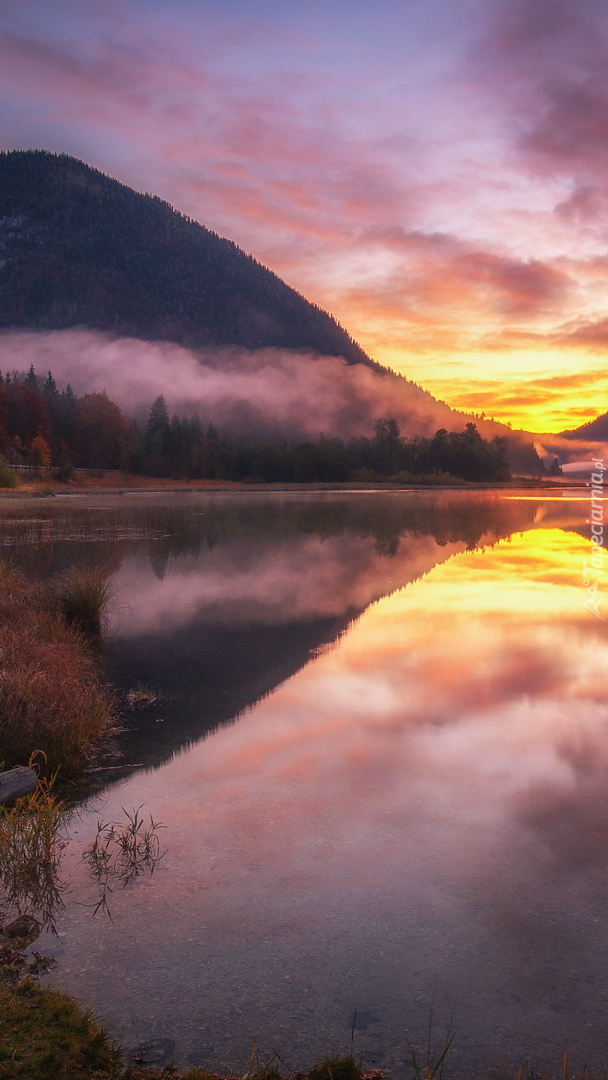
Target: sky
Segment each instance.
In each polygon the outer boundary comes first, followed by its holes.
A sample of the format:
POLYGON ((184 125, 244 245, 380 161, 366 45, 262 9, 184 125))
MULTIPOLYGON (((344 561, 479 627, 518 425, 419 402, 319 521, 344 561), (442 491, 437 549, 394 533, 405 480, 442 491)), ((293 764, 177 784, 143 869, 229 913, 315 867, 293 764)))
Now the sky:
POLYGON ((608 293, 608 6, 604 0, 341 0, 171 0, 0 0, 0 149, 42 148, 73 155, 140 191, 151 192, 240 246, 338 319, 373 358, 405 375, 451 405, 541 432, 575 427, 608 410, 608 293))

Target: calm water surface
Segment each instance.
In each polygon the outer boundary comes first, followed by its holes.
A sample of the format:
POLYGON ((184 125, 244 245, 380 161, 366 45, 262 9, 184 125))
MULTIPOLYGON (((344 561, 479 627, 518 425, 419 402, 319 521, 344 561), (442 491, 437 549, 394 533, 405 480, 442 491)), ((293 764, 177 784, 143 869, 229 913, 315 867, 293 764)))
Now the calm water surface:
POLYGON ((583 562, 590 559, 588 501, 559 493, 550 498, 415 492, 292 496, 189 496, 98 499, 76 505, 79 533, 60 523, 59 499, 33 548, 17 542, 19 513, 0 527, 21 560, 52 571, 75 557, 112 568, 115 588, 107 666, 123 691, 140 681, 162 695, 155 705, 130 715, 122 746, 131 769, 108 772, 109 786, 88 801, 74 822, 65 867, 73 885, 55 938, 42 943, 59 961, 50 981, 93 1007, 126 1048, 161 1035, 176 1041, 179 1062, 245 1070, 254 1041, 263 1056, 279 1048, 288 1065, 303 1068, 327 1053, 348 1051, 356 1009, 355 1051, 394 1076, 409 1074, 407 1038, 424 1043, 433 996, 437 1042, 455 1009, 451 1076, 526 1057, 554 1063, 567 1040, 573 1059, 599 1059, 608 1049, 608 645, 605 622, 584 607, 583 562), (99 819, 116 819, 140 804, 164 825, 166 855, 155 874, 111 895, 112 918, 90 915, 94 892, 79 858, 99 819))

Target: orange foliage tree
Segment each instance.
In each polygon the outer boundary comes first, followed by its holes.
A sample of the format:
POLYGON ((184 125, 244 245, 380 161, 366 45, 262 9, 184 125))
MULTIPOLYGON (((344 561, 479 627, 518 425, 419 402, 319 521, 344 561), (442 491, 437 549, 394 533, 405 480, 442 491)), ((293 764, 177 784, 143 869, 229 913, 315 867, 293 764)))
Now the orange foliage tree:
POLYGON ((74 441, 78 464, 87 468, 122 468, 126 466, 130 437, 129 430, 119 407, 107 397, 106 393, 92 393, 85 395, 77 400, 74 411, 74 441))
POLYGON ((29 446, 28 456, 32 464, 38 468, 51 466, 51 451, 48 443, 43 436, 37 435, 32 440, 29 446))

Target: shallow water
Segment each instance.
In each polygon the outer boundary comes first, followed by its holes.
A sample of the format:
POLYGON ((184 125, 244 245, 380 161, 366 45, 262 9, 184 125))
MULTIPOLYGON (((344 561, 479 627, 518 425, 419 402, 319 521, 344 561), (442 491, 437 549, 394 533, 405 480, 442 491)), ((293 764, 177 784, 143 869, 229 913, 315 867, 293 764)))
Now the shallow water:
POLYGON ((453 1009, 456 1032, 448 1073, 482 1075, 487 1065, 527 1058, 554 1063, 566 1039, 574 1061, 599 1058, 608 1047, 608 786, 608 647, 605 622, 587 607, 583 565, 590 560, 588 501, 561 494, 548 498, 415 492, 292 496, 186 496, 153 500, 103 500, 105 534, 42 540, 36 551, 21 543, 18 558, 55 570, 74 556, 112 568, 115 596, 109 632, 109 671, 123 690, 139 682, 159 692, 159 702, 131 714, 122 745, 131 769, 107 773, 111 785, 87 802, 74 822, 64 865, 72 890, 57 931, 37 948, 58 958, 50 981, 95 1008, 125 1048, 162 1035, 176 1041, 179 1064, 197 1063, 245 1071, 254 1041, 263 1057, 277 1049, 291 1068, 349 1049, 355 1012, 354 1049, 365 1061, 401 1076, 409 1059, 407 1039, 424 1044, 431 1010, 438 1045, 453 1009), (143 877, 110 896, 111 918, 90 915, 96 892, 79 860, 100 819, 111 820, 140 805, 164 824, 166 854, 152 877, 143 877))

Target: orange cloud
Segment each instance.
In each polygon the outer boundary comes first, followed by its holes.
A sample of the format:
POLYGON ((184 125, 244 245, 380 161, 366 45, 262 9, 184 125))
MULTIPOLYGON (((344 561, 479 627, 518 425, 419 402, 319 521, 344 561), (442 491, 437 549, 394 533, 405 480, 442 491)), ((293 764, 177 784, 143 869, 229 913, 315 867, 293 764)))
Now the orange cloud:
MULTIPOLYGON (((160 9, 143 15, 135 3, 82 6, 58 0, 56 22, 35 20, 28 0, 8 12, 0 44, 0 84, 8 94, 2 137, 4 145, 39 145, 74 152, 133 186, 155 192, 252 253, 315 302, 332 311, 373 356, 463 408, 475 407, 537 430, 568 426, 568 395, 593 381, 594 399, 582 415, 576 401, 569 415, 589 419, 605 410, 605 387, 592 373, 598 363, 581 351, 600 354, 608 339, 605 310, 606 256, 605 106, 608 99, 603 30, 593 0, 582 0, 574 14, 567 4, 545 5, 540 19, 523 0, 488 3, 479 27, 462 18, 457 32, 467 44, 437 77, 428 75, 423 55, 408 57, 418 74, 410 83, 385 34, 382 54, 366 53, 369 43, 350 38, 351 24, 343 30, 339 53, 323 35, 323 21, 303 24, 293 9, 269 25, 260 11, 238 20, 203 6, 195 14, 178 4, 170 17, 160 9), (587 383, 575 380, 589 367, 587 383)), ((439 33, 438 50, 453 55, 439 33)))

